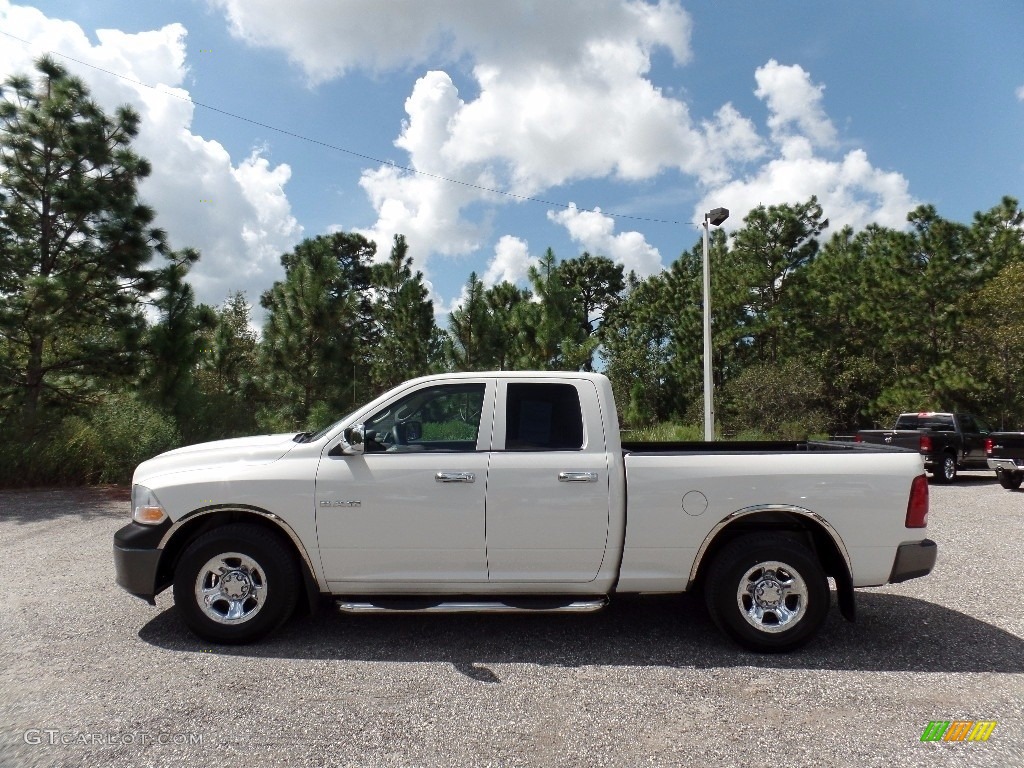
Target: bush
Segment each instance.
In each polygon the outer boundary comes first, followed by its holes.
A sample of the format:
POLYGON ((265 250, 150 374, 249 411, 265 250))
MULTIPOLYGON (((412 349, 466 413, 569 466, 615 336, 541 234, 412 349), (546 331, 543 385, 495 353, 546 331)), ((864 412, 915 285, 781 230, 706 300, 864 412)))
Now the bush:
POLYGON ((799 361, 792 360, 776 364, 769 363, 752 365, 726 384, 721 398, 720 411, 724 428, 738 437, 755 434, 763 436, 758 439, 802 440, 809 434, 828 433, 830 420, 824 404, 824 386, 821 375, 814 368, 799 361))
POLYGON ((703 431, 701 427, 687 424, 663 423, 649 427, 631 430, 625 430, 622 435, 622 440, 630 442, 680 442, 703 441, 703 431))
POLYGON ((110 395, 86 415, 70 415, 53 425, 44 425, 27 439, 10 439, 11 435, 4 435, 1 459, 0 484, 7 487, 39 485, 56 485, 130 482, 135 467, 144 460, 180 445, 180 435, 171 417, 144 403, 132 394, 110 395))

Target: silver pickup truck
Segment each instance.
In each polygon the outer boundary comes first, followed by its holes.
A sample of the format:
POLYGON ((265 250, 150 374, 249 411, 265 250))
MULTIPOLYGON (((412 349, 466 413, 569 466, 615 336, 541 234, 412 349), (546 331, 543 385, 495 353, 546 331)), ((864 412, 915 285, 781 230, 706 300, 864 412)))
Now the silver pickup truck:
POLYGON ((731 638, 755 652, 788 651, 810 640, 828 614, 832 576, 841 612, 854 619, 854 589, 928 575, 936 560, 937 545, 926 537, 928 486, 918 452, 826 442, 622 444, 611 387, 604 375, 587 373, 493 372, 437 375, 408 381, 319 432, 225 440, 173 450, 140 464, 133 477, 132 522, 115 534, 114 555, 118 584, 147 601, 169 586, 189 628, 206 640, 225 643, 251 642, 280 626, 300 606, 313 608, 327 595, 344 611, 588 611, 600 609, 614 594, 701 591, 713 620, 731 638))

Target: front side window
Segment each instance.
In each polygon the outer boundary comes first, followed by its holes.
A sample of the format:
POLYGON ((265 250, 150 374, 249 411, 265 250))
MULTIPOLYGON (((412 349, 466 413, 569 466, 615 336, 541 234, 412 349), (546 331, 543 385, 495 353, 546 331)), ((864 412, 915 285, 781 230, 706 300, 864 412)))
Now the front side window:
POLYGON ((582 448, 584 439, 582 413, 577 389, 569 384, 510 383, 507 387, 506 420, 506 450, 578 450, 582 448))
POLYGON ((476 451, 485 389, 484 383, 433 385, 417 390, 382 409, 365 422, 366 453, 393 453, 427 451, 476 451))

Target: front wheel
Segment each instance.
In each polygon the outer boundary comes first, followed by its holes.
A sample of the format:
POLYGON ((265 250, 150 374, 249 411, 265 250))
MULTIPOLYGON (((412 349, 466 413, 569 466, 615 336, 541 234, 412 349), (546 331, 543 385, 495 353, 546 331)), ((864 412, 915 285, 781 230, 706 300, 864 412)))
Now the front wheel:
POLYGON ((1016 490, 1020 488, 1024 479, 1024 473, 999 471, 997 475, 1000 484, 1004 489, 1011 490, 1016 490))
POLYGON ((958 470, 956 457, 952 454, 944 454, 941 459, 941 462, 933 474, 936 481, 940 483, 953 483, 956 479, 958 470))
POLYGON ((826 575, 813 553, 805 546, 791 538, 779 535, 752 534, 739 537, 722 549, 713 562, 705 583, 705 599, 710 614, 718 627, 733 640, 750 650, 763 653, 791 651, 806 643, 818 630, 826 617, 830 602, 830 594, 826 575))
POLYGON ((188 546, 176 567, 173 588, 175 602, 189 628, 199 637, 215 643, 238 644, 254 641, 279 627, 294 611, 300 586, 300 576, 294 556, 274 533, 258 526, 249 524, 231 524, 211 530, 200 536, 188 546))

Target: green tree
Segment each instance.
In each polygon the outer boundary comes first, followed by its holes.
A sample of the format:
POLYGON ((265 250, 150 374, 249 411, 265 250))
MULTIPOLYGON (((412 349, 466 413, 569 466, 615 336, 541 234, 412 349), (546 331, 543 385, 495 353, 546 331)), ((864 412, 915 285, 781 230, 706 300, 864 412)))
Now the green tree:
POLYGON ((516 320, 519 331, 519 358, 515 364, 521 369, 554 370, 580 370, 591 360, 598 343, 596 339, 587 335, 582 324, 578 309, 574 304, 573 295, 564 278, 554 252, 549 248, 536 264, 530 266, 528 274, 535 300, 520 304, 516 320))
POLYGON ((472 271, 466 284, 462 304, 449 314, 448 334, 445 343, 445 354, 449 367, 458 371, 484 370, 495 364, 494 346, 496 333, 492 316, 487 304, 486 289, 476 273, 472 271))
POLYGON ((829 225, 817 200, 813 195, 807 202, 796 205, 759 206, 748 213, 744 220, 744 226, 733 234, 733 251, 740 268, 736 278, 746 286, 749 296, 744 319, 745 336, 751 340, 753 353, 759 361, 776 362, 786 338, 787 317, 784 303, 791 278, 814 259, 819 247, 817 236, 829 225))
POLYGON ((258 338, 250 323, 251 311, 244 292, 237 291, 230 294, 222 305, 216 309, 213 327, 203 334, 199 377, 203 391, 209 394, 244 395, 258 375, 258 338))
MULTIPOLYGON (((619 305, 625 285, 623 267, 604 257, 594 257, 585 251, 581 256, 562 262, 559 266, 559 274, 563 285, 567 290, 579 324, 581 335, 588 340, 596 335, 599 325, 619 305)), ((583 370, 593 371, 593 349, 583 362, 583 370)))
POLYGON ((396 385, 409 378, 429 373, 440 357, 440 336, 434 320, 434 306, 423 280, 423 273, 412 269, 412 258, 407 255, 408 247, 403 235, 395 235, 389 261, 373 265, 372 272, 373 291, 375 296, 372 312, 377 341, 369 351, 371 387, 383 391, 396 385))
POLYGON ((281 256, 286 275, 261 296, 261 304, 268 312, 263 334, 262 349, 269 387, 277 401, 277 417, 271 420, 271 426, 287 429, 306 426, 315 405, 336 414, 354 406, 367 386, 360 373, 371 345, 375 340, 371 320, 372 306, 369 297, 370 261, 375 250, 374 244, 355 234, 337 233, 304 240, 292 252, 281 256))
POLYGON ((120 107, 110 117, 91 99, 87 88, 52 59, 44 57, 36 63, 38 81, 19 75, 7 79, 0 94, 0 328, 0 385, 5 406, 17 405, 29 423, 34 423, 41 407, 48 402, 79 401, 107 379, 133 374, 139 364, 145 323, 140 307, 146 295, 158 286, 159 272, 145 267, 154 253, 166 253, 164 233, 151 227, 154 211, 139 202, 136 185, 151 172, 149 163, 134 152, 130 144, 138 132, 139 117, 129 106, 120 107))
POLYGON ((505 281, 486 289, 484 296, 490 320, 491 335, 490 344, 492 365, 499 370, 506 370, 513 367, 519 355, 519 320, 523 312, 523 308, 529 301, 532 295, 528 290, 522 289, 509 282, 505 281))
POLYGON ((990 417, 1003 429, 1024 429, 1024 325, 1024 303, 1021 296, 1021 287, 1024 283, 1024 261, 1015 261, 1008 264, 993 278, 977 291, 966 296, 964 302, 968 317, 963 330, 968 343, 960 363, 964 366, 970 366, 977 379, 983 382, 982 397, 973 405, 973 409, 990 417))
POLYGON ((149 361, 142 381, 151 388, 155 405, 165 408, 180 421, 194 403, 192 396, 196 389, 196 372, 203 354, 203 334, 213 329, 216 322, 215 312, 206 305, 195 305, 193 288, 184 280, 190 268, 200 257, 196 250, 186 249, 170 254, 171 262, 161 271, 160 280, 162 288, 154 303, 160 314, 159 321, 148 330, 149 361))

